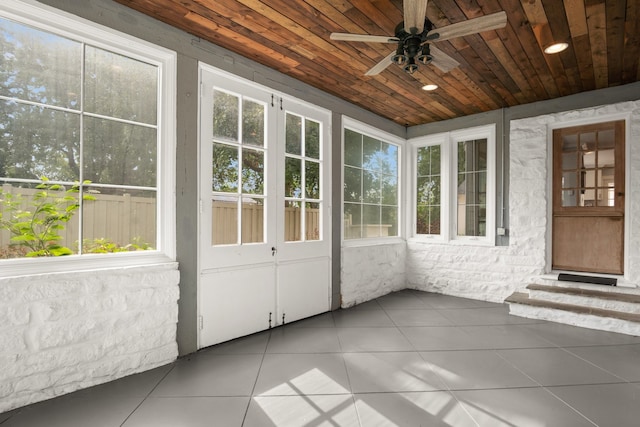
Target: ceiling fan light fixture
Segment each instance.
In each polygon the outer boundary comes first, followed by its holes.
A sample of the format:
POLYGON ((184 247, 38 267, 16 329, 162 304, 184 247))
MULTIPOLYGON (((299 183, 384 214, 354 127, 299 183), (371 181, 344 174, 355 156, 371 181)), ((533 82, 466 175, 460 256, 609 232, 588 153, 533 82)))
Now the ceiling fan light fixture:
POLYGON ((404 67, 405 72, 409 73, 407 74, 412 74, 418 69, 418 65, 415 62, 414 58, 409 58, 408 62, 404 67))
POLYGON ((430 53, 430 49, 428 44, 425 44, 422 49, 421 53, 417 56, 417 60, 421 63, 425 65, 427 65, 432 62, 433 58, 433 57, 430 53))
POLYGON ((429 91, 433 91, 437 89, 438 89, 438 85, 434 84, 427 84, 422 87, 422 90, 429 91))
POLYGON ((407 57, 404 53, 404 48, 402 44, 399 44, 399 45, 396 51, 396 54, 392 57, 392 61, 396 64, 400 66, 404 65, 407 61, 407 57))
POLYGON ((568 43, 564 42, 558 42, 550 45, 543 49, 546 54, 554 54, 559 53, 567 49, 568 47, 568 43))

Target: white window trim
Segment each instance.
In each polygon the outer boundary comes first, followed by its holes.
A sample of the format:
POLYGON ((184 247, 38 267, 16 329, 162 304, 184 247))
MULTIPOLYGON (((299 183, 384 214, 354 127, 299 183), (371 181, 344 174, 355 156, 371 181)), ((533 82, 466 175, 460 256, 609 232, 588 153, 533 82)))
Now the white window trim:
POLYGON ((175 52, 32 0, 3 0, 0 6, 0 16, 30 25, 75 40, 86 41, 92 45, 158 66, 160 71, 158 78, 159 103, 158 108, 158 133, 162 142, 158 148, 157 177, 157 244, 158 250, 101 255, 97 254, 73 255, 64 257, 24 258, 1 260, 0 277, 6 277, 86 270, 117 268, 173 262, 176 258, 175 200, 176 108, 177 56, 175 52))
POLYGON ((405 163, 404 150, 406 144, 406 140, 346 116, 342 116, 341 143, 341 166, 340 164, 341 184, 341 215, 340 222, 342 247, 374 246, 378 245, 400 243, 405 241, 404 222, 404 213, 402 207, 405 205, 403 164, 405 163), (399 236, 380 237, 349 239, 344 239, 344 222, 343 218, 344 212, 344 149, 345 145, 344 136, 345 128, 397 146, 398 150, 398 223, 397 227, 399 236))
POLYGON ((496 211, 495 207, 496 193, 496 124, 492 124, 415 138, 408 141, 411 147, 410 172, 410 186, 409 193, 411 210, 406 217, 411 225, 410 237, 412 241, 427 243, 444 243, 456 245, 472 245, 495 246, 495 231, 496 211), (456 146, 459 141, 487 138, 487 167, 486 236, 457 236, 457 200, 456 187, 457 177, 456 146), (416 230, 416 194, 417 148, 435 145, 441 145, 441 235, 417 235, 416 230))
POLYGON ((445 160, 450 157, 449 133, 441 133, 437 134, 413 139, 409 141, 410 147, 410 159, 408 163, 408 172, 410 176, 409 196, 411 209, 408 209, 407 216, 407 222, 410 226, 409 237, 422 241, 439 242, 445 242, 450 240, 450 223, 447 206, 449 206, 450 200, 449 194, 450 180, 447 178, 449 174, 449 168, 445 160), (419 148, 439 145, 441 152, 440 156, 441 162, 440 168, 441 184, 440 196, 441 194, 440 207, 441 233, 428 235, 424 234, 417 235, 417 217, 416 213, 417 207, 417 151, 419 148))

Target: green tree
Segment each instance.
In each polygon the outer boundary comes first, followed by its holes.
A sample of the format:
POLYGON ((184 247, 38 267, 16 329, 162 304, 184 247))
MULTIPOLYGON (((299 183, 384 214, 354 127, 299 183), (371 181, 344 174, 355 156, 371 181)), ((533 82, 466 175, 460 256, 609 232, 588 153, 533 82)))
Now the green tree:
POLYGON ((4 19, 0 20, 0 94, 11 99, 0 101, 0 178, 36 179, 43 175, 54 181, 74 182, 81 179, 80 164, 83 164, 82 178, 96 183, 133 185, 155 187, 156 181, 157 67, 101 49, 85 45, 84 84, 82 88, 82 44, 74 41, 4 19), (81 102, 82 110, 108 117, 104 119, 84 116, 84 128, 80 127, 81 102), (83 159, 80 159, 80 143, 83 139, 83 159), (125 123, 119 119, 143 124, 125 123), (85 100, 79 99, 82 92, 85 100), (67 110, 51 108, 61 107, 67 110))

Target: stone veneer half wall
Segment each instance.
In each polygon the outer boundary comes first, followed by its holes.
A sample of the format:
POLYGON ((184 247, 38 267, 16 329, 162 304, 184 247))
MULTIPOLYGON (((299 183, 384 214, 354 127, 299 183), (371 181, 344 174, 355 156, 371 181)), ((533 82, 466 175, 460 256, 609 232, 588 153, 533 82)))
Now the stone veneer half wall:
POLYGON ((170 363, 177 358, 176 329, 179 295, 177 262, 141 267, 0 278, 0 413, 5 411, 170 363))
POLYGON ((406 254, 406 242, 398 242, 365 246, 347 246, 342 248, 341 279, 341 307, 345 308, 353 306, 402 289, 406 288, 405 260, 406 254))

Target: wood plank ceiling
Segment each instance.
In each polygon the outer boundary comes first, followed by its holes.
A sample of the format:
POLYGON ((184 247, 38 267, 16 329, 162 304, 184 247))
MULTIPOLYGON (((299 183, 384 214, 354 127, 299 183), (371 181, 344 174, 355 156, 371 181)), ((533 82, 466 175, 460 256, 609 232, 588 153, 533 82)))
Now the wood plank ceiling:
POLYGON ((391 52, 396 45, 329 40, 330 32, 343 32, 393 36, 396 25, 403 20, 402 0, 115 0, 125 5, 309 84, 403 125, 412 126, 603 88, 640 81, 640 0, 429 0, 426 15, 436 28, 504 10, 509 20, 505 28, 441 42, 436 46, 462 64, 446 74, 433 66, 422 66, 412 76, 393 64, 377 76, 365 77, 364 73, 391 52), (570 48, 558 54, 549 55, 542 52, 552 41, 567 41, 570 48), (431 93, 421 90, 422 85, 435 83, 440 87, 431 93))

